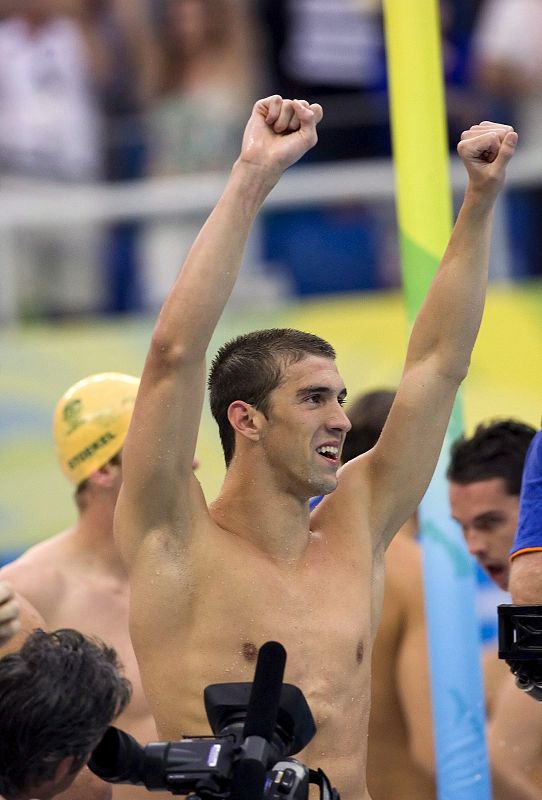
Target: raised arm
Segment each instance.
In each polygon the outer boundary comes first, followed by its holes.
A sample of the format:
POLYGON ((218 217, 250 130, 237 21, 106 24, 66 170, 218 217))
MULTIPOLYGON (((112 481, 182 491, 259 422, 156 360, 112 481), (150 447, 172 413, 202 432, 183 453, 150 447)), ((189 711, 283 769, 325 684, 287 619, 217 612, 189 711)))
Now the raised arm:
POLYGON ((378 443, 358 466, 368 476, 371 523, 376 545, 387 544, 401 524, 413 513, 425 491, 434 471, 457 390, 467 371, 472 350, 480 324, 486 291, 493 206, 504 182, 506 166, 516 147, 517 135, 510 126, 484 122, 463 133, 457 150, 468 172, 468 183, 463 203, 443 259, 414 325, 410 339, 403 373, 396 397, 378 443))
POLYGON ((116 534, 125 559, 130 561, 146 533, 151 530, 174 530, 180 536, 188 536, 188 520, 204 508, 203 497, 191 470, 205 387, 205 353, 217 322, 232 291, 239 269, 245 244, 254 219, 264 200, 283 172, 316 143, 316 126, 322 116, 322 107, 295 100, 284 100, 276 95, 256 102, 244 133, 240 156, 234 165, 222 196, 197 237, 159 315, 146 361, 123 457, 123 486, 117 507, 116 534))

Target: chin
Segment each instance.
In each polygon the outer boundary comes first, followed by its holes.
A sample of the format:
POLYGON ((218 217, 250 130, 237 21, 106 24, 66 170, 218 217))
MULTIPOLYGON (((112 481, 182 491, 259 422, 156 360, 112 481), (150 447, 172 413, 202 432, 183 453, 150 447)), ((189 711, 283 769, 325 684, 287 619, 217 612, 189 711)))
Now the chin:
POLYGON ((508 591, 509 583, 509 572, 503 572, 496 576, 489 575, 493 581, 498 587, 504 591, 508 591))
POLYGON ((329 477, 315 481, 312 485, 313 490, 315 490, 315 494, 322 495, 327 495, 333 492, 337 488, 338 482, 336 476, 332 476, 334 477, 329 477))

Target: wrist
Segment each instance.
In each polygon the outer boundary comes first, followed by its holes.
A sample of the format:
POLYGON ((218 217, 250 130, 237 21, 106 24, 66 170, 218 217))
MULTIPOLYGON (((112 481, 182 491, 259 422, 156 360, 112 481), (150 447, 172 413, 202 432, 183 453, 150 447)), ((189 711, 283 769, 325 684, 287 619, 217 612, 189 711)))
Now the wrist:
POLYGON ((257 162, 248 161, 239 156, 232 166, 231 173, 232 178, 242 183, 247 190, 266 196, 274 187, 278 182, 284 170, 275 165, 264 164, 257 162))
POLYGON ((465 191, 463 205, 470 208, 472 210, 482 214, 486 214, 492 211, 494 207, 499 191, 498 190, 490 190, 487 186, 483 188, 476 186, 469 182, 465 191))

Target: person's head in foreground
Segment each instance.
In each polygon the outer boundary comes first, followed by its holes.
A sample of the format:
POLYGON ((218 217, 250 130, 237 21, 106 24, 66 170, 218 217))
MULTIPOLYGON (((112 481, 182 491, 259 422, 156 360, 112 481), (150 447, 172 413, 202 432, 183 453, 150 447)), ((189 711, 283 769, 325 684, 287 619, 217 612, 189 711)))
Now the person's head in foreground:
POLYGON ((240 336, 224 345, 213 360, 209 380, 211 410, 218 426, 227 467, 238 457, 247 459, 257 449, 271 469, 279 473, 308 498, 316 494, 326 494, 335 488, 342 446, 350 424, 342 406, 347 393, 335 363, 335 352, 331 345, 315 335, 291 329, 273 329, 257 331, 240 336))
POLYGON ((87 761, 108 727, 127 705, 131 694, 130 682, 121 675, 115 651, 98 640, 93 640, 72 629, 63 629, 49 633, 37 628, 26 640, 20 651, 7 655, 0 659, 0 795, 7 800, 48 800, 68 788, 87 761))
POLYGON ((449 497, 452 517, 461 525, 468 549, 496 584, 505 591, 508 587, 510 567, 509 554, 517 527, 522 474, 527 451, 536 431, 530 426, 512 419, 507 419, 488 423, 480 423, 471 438, 461 437, 452 447, 447 475, 449 482, 449 497))

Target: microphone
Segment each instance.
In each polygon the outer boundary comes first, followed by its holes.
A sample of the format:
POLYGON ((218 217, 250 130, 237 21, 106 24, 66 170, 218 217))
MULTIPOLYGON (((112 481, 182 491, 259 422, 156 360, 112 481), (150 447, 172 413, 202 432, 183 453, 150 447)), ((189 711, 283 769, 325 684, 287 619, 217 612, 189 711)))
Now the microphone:
POLYGON ((280 702, 282 683, 286 659, 286 651, 279 642, 269 641, 260 648, 243 730, 245 755, 235 767, 230 794, 230 800, 262 800, 264 792, 267 766, 265 760, 266 743, 271 743, 277 720, 280 702))
POLYGON ((286 651, 280 643, 273 641, 268 641, 260 648, 243 731, 244 738, 251 736, 259 736, 271 742, 276 725, 281 695, 281 691, 286 659, 286 651))

